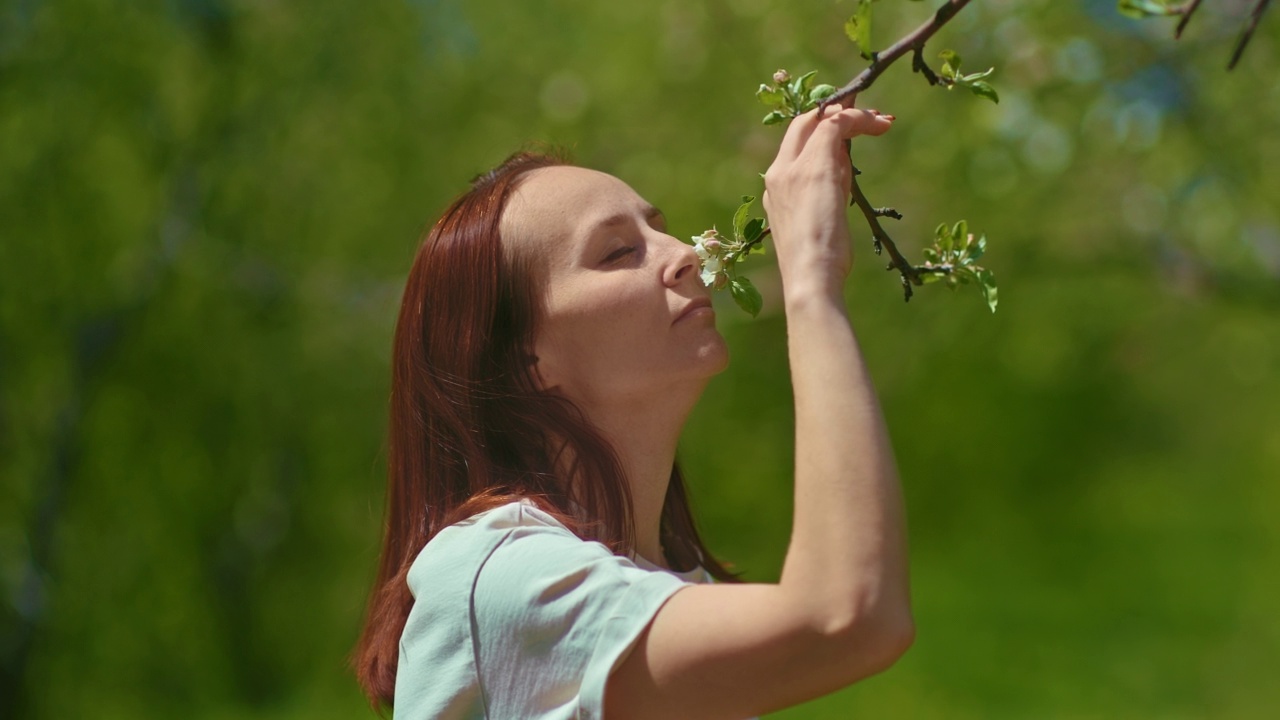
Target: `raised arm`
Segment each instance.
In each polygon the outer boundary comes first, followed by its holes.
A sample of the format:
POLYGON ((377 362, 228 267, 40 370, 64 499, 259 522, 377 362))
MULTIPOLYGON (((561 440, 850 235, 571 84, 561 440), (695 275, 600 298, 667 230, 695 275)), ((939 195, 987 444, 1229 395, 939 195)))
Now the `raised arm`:
POLYGON ((677 592, 660 610, 636 648, 610 678, 606 697, 608 718, 740 718, 778 710, 831 692, 887 668, 907 649, 913 638, 901 491, 883 417, 845 310, 842 287, 852 263, 845 210, 851 176, 843 140, 859 134, 882 134, 893 118, 866 111, 830 109, 821 117, 812 112, 794 120, 766 177, 765 207, 768 212, 783 282, 796 417, 795 511, 792 536, 779 584, 690 586, 677 592))

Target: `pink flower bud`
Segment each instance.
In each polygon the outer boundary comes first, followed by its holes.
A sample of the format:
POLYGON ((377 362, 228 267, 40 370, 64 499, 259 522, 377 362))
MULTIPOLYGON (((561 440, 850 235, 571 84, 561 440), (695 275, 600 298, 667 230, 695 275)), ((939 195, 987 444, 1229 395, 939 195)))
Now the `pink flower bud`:
POLYGON ((790 76, 785 69, 779 69, 772 76, 775 83, 780 84, 786 83, 790 80, 790 76))
POLYGON ((715 253, 720 249, 721 245, 720 241, 715 239, 708 239, 703 242, 703 246, 711 253, 715 253))

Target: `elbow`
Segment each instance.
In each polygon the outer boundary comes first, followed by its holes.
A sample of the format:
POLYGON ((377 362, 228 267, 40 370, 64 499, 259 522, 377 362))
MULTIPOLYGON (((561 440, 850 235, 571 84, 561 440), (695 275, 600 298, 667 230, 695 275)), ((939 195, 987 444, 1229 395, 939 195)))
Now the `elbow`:
POLYGON ((839 662, 846 670, 848 684, 887 670, 903 657, 915 641, 915 626, 909 609, 903 608, 889 612, 858 615, 829 628, 828 637, 839 662))
POLYGON ((879 643, 880 649, 879 653, 882 665, 879 671, 886 670, 898 661, 911 648, 915 640, 915 626, 909 612, 905 612, 903 617, 895 621, 888 627, 882 631, 883 636, 879 643))

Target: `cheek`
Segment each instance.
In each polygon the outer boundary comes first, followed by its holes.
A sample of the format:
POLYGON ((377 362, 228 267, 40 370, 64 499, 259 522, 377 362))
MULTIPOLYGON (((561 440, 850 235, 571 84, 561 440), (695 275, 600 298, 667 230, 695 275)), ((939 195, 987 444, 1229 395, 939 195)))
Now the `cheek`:
POLYGON ((548 352, 554 354, 562 364, 571 365, 595 359, 618 363, 657 347, 662 338, 657 335, 669 325, 668 309, 658 304, 663 298, 637 291, 637 283, 616 282, 596 284, 588 288, 567 288, 549 301, 541 337, 548 352))

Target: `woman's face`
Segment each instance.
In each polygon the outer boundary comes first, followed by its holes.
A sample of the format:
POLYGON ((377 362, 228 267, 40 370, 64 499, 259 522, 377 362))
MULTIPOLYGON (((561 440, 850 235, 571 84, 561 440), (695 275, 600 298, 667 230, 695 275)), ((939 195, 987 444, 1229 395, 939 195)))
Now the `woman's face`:
POLYGON ((607 174, 578 167, 564 166, 537 169, 524 178, 502 218, 502 233, 509 250, 530 259, 545 284, 534 349, 538 373, 544 388, 557 388, 573 400, 594 404, 649 397, 654 393, 694 386, 699 391, 711 375, 724 369, 728 360, 727 346, 715 327, 709 289, 700 281, 697 257, 692 247, 666 233, 664 217, 625 183, 607 174))

